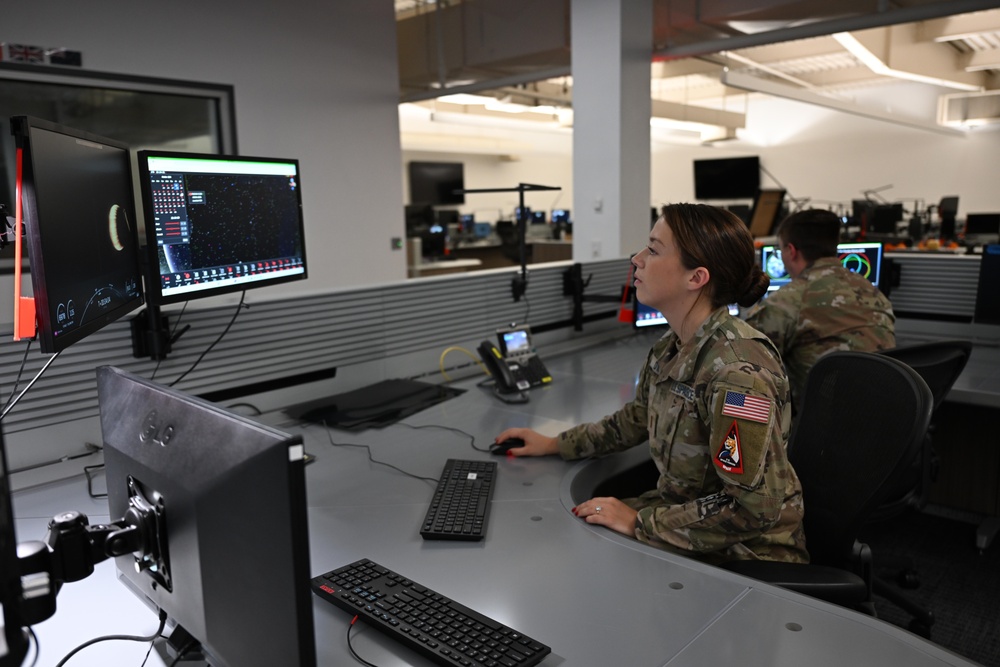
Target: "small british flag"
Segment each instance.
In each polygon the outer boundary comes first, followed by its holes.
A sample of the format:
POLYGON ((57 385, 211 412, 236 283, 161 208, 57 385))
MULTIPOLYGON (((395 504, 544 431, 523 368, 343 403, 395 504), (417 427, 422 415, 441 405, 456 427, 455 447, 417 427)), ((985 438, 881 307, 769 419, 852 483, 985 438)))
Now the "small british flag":
POLYGON ((15 62, 38 64, 44 63, 45 59, 45 53, 43 48, 35 46, 19 44, 9 44, 7 50, 7 55, 10 61, 15 62))

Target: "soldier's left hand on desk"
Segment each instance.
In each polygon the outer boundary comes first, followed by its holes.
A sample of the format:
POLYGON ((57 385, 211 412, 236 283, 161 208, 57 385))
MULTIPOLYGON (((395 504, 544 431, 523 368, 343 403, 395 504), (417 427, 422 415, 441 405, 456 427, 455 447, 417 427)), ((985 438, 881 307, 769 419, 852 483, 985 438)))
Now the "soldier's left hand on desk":
POLYGON ((637 511, 616 498, 610 497, 597 497, 581 503, 572 509, 573 513, 589 523, 601 525, 634 538, 637 511))

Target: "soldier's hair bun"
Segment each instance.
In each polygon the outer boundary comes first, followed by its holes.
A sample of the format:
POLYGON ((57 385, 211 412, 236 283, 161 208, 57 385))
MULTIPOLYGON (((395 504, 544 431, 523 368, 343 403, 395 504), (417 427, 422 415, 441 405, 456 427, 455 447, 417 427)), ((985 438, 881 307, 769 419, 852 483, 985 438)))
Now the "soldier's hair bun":
POLYGON ((764 296, 770 283, 770 277, 755 265, 749 275, 743 292, 736 301, 742 307, 749 307, 757 303, 764 296))

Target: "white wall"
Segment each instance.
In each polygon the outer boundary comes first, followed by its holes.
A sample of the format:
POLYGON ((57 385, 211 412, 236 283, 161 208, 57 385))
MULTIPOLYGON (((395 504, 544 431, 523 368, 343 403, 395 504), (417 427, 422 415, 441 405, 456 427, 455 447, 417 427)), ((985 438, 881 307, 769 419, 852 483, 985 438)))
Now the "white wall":
POLYGON ((242 154, 299 158, 301 164, 309 280, 255 292, 254 299, 267 299, 286 293, 314 293, 352 286, 405 279, 405 253, 391 249, 391 236, 404 237, 402 185, 399 178, 398 74, 394 9, 391 0, 283 0, 245 0, 235 3, 176 0, 165 5, 112 0, 90 3, 55 0, 4 4, 0 41, 81 50, 86 70, 234 85, 239 149, 242 154))

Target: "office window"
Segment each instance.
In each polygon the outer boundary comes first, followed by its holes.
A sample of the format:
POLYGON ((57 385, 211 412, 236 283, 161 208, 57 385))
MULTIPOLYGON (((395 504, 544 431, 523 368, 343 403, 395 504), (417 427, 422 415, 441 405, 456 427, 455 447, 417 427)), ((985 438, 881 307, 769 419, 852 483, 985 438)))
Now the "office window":
MULTIPOLYGON (((9 124, 10 116, 29 115, 124 142, 135 150, 146 148, 207 153, 236 153, 234 96, 232 86, 78 71, 63 68, 5 65, 0 67, 0 202, 9 206, 12 214, 15 202, 15 152, 9 124)), ((2 257, 14 256, 9 248, 2 257)))

